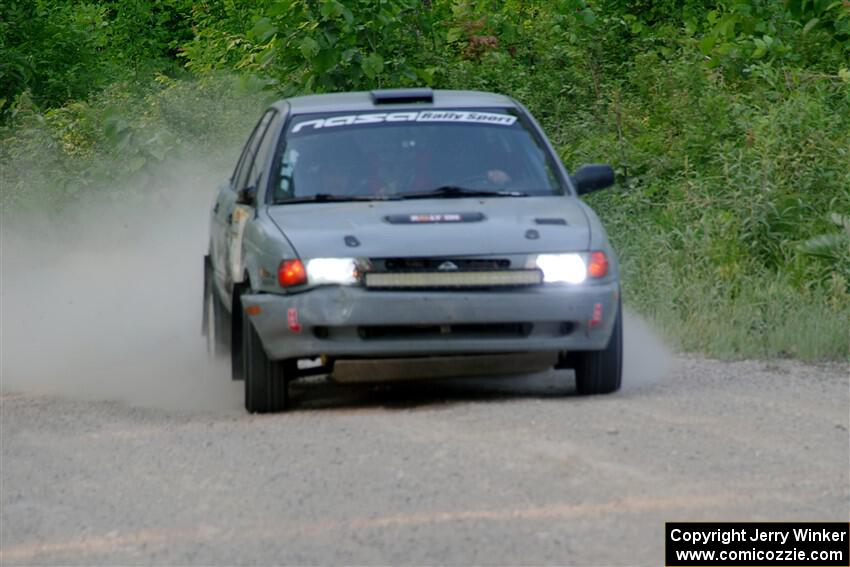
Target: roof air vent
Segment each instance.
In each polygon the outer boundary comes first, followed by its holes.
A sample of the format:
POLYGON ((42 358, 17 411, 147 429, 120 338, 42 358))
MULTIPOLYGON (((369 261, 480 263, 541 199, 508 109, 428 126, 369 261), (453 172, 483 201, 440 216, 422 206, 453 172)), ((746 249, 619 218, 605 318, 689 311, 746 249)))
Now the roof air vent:
POLYGON ((433 103, 433 92, 431 88, 412 88, 410 89, 393 89, 375 90, 371 91, 371 96, 374 104, 426 103, 433 103))

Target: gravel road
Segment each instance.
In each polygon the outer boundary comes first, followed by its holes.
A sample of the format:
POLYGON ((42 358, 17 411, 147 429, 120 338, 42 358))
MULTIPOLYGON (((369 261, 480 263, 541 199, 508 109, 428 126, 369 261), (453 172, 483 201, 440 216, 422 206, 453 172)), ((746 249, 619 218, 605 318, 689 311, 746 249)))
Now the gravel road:
POLYGON ((117 402, 93 402, 4 392, 0 406, 2 431, 0 561, 4 564, 572 564, 576 565, 663 564, 663 523, 667 520, 848 520, 850 498, 848 422, 850 368, 845 364, 807 365, 791 362, 723 362, 679 357, 664 380, 630 388, 613 396, 575 398, 569 370, 514 378, 410 384, 376 388, 337 387, 316 381, 297 386, 297 411, 274 416, 250 416, 239 410, 239 384, 234 384, 228 409, 182 411, 140 408, 117 402))

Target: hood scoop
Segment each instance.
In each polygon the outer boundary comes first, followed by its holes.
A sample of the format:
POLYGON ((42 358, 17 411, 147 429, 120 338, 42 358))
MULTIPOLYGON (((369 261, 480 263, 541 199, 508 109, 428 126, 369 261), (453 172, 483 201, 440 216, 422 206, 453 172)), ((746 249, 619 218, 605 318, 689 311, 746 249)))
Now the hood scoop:
POLYGON ((568 224, 566 220, 562 218, 535 218, 535 223, 538 225, 554 225, 567 226, 568 224))
POLYGON ((399 214, 387 215, 384 219, 391 224, 422 224, 445 223, 461 223, 480 222, 486 219, 483 213, 477 212, 462 212, 460 213, 427 213, 399 214))

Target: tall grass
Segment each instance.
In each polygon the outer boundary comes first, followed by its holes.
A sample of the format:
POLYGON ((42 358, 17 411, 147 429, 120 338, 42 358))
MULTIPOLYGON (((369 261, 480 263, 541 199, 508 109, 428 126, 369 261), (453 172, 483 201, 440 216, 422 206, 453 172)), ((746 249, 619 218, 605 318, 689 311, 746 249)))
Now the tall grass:
MULTIPOLYGON (((477 64, 458 65, 449 77, 451 85, 509 92, 524 102, 542 122, 567 166, 573 169, 583 163, 612 162, 619 174, 616 188, 586 197, 601 217, 622 259, 625 302, 654 321, 678 348, 724 358, 761 357, 791 357, 810 360, 850 359, 850 249, 814 255, 806 244, 839 230, 829 218, 850 213, 850 83, 840 77, 757 63, 733 85, 720 71, 708 67, 685 49, 664 60, 653 52, 636 55, 624 74, 596 67, 591 53, 578 49, 539 51, 530 47, 537 55, 534 68, 497 53, 477 64)), ((549 40, 541 33, 541 45, 549 40)))

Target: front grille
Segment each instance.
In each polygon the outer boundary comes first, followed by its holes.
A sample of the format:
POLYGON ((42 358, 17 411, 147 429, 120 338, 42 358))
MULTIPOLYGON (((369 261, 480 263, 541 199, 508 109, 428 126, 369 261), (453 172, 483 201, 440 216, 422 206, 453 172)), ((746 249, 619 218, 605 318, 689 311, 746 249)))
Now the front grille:
POLYGON ((365 340, 376 339, 442 338, 455 337, 480 338, 507 338, 526 337, 530 335, 534 326, 530 323, 486 323, 484 324, 457 324, 435 325, 401 325, 361 326, 357 328, 358 337, 365 340))
POLYGON ((373 259, 372 264, 377 271, 396 272, 409 272, 413 271, 426 272, 437 271, 448 263, 455 266, 452 270, 463 271, 484 271, 505 270, 510 268, 511 262, 507 259, 473 258, 388 258, 386 259, 373 259))

